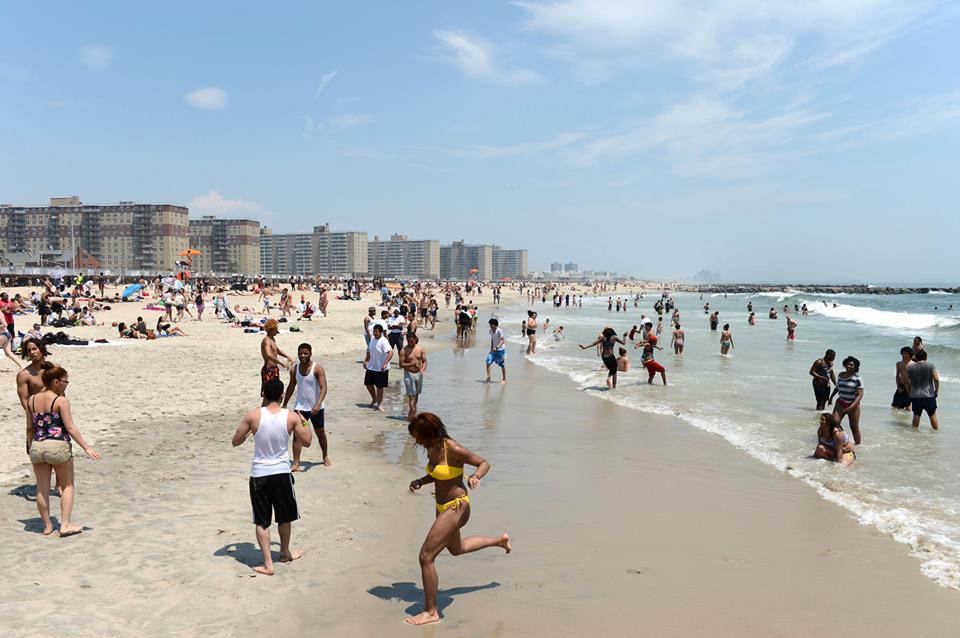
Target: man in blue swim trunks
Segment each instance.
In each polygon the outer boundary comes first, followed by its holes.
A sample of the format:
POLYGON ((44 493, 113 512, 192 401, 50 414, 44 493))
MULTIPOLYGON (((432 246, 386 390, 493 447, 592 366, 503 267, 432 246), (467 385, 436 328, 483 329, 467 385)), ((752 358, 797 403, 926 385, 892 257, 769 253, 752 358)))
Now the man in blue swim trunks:
POLYGON ((486 382, 490 382, 490 365, 495 364, 501 368, 502 375, 502 379, 501 383, 506 384, 505 357, 505 342, 503 330, 499 328, 497 319, 492 317, 489 321, 490 331, 491 347, 486 359, 486 382))

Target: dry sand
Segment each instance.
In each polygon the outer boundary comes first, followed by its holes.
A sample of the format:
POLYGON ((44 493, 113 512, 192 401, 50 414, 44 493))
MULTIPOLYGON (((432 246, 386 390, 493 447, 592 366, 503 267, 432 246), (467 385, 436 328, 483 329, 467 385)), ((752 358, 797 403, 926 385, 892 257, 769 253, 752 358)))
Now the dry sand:
MULTIPOLYGON (((250 567, 259 557, 249 516, 247 481, 252 445, 231 449, 229 439, 244 411, 258 404, 259 338, 211 320, 182 324, 191 336, 94 348, 53 347, 52 359, 71 371, 70 396, 79 428, 105 457, 99 463, 78 457, 76 521, 86 526, 84 534, 66 539, 40 535, 30 467, 23 452, 23 424, 9 360, 0 364, 9 389, 0 405, 7 428, 0 445, 0 541, 12 571, 0 586, 0 614, 5 636, 256 636, 265 632, 327 631, 336 636, 428 635, 473 636, 585 635, 842 636, 955 636, 959 596, 924 578, 904 547, 859 524, 803 484, 758 463, 718 439, 671 419, 653 418, 586 396, 559 376, 528 365, 513 350, 508 355, 512 382, 505 388, 475 383, 482 373, 482 348, 447 353, 449 324, 423 341, 434 352, 422 407, 459 415, 454 435, 488 456, 495 467, 479 493, 468 533, 512 532, 516 550, 508 559, 492 552, 439 561, 445 621, 434 629, 408 629, 400 621, 421 597, 416 554, 432 512, 428 495, 407 496, 406 484, 422 472, 422 460, 405 441, 401 401, 396 388, 388 392, 387 416, 362 408, 369 398, 361 383, 362 319, 369 302, 331 301, 330 317, 298 324, 304 333, 279 335, 280 347, 294 355, 297 342, 309 340, 328 373, 327 427, 333 468, 322 467, 317 445, 304 451, 308 469, 296 477, 303 519, 294 524, 293 543, 307 552, 301 560, 277 567, 276 577, 253 577, 250 567)), ((154 324, 158 313, 122 304, 99 319, 128 321, 140 314, 154 324)), ((110 325, 69 330, 80 338, 115 337, 110 325)), ((234 302, 253 306, 256 297, 233 297, 234 302)))

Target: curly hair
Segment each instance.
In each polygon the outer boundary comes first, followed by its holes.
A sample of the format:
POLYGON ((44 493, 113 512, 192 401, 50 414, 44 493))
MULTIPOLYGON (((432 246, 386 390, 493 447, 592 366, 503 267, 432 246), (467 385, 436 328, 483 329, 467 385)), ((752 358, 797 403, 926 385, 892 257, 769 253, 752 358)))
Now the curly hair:
POLYGON ((420 444, 427 448, 450 438, 450 437, 442 421, 436 414, 428 412, 422 412, 413 418, 408 425, 408 430, 411 436, 420 444))

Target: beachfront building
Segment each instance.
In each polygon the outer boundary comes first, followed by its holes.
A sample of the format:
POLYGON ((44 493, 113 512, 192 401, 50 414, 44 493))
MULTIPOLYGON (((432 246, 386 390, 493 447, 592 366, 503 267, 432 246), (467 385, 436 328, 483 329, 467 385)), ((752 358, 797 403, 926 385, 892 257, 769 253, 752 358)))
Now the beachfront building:
POLYGON ((111 274, 164 273, 174 269, 178 253, 187 248, 189 232, 188 208, 166 203, 157 204, 122 201, 116 204, 83 204, 78 196, 51 199, 48 206, 0 206, 0 251, 6 264, 30 260, 19 257, 59 251, 64 257, 64 266, 106 271, 111 274))
POLYGON ((462 240, 453 242, 450 246, 440 246, 440 275, 442 279, 462 280, 473 278, 483 280, 493 279, 493 245, 467 245, 462 240))
POLYGON ((440 244, 438 240, 410 240, 406 235, 394 234, 387 240, 380 240, 378 236, 368 243, 368 265, 367 272, 372 276, 396 278, 438 279, 440 275, 440 244))
POLYGON ((262 273, 272 276, 285 277, 292 275, 311 276, 317 274, 328 276, 349 277, 366 275, 368 266, 368 244, 366 232, 353 231, 331 232, 328 224, 313 227, 313 233, 274 234, 269 228, 263 227, 260 236, 260 266, 262 273))
POLYGON ((213 273, 220 275, 242 274, 248 276, 260 275, 260 225, 258 221, 247 219, 221 219, 214 216, 203 216, 202 219, 189 219, 190 241, 190 248, 198 249, 202 253, 192 257, 192 270, 196 273, 204 274, 213 273))
POLYGON ((495 245, 492 248, 492 270, 494 279, 525 279, 529 276, 528 263, 528 251, 525 249, 504 249, 499 246, 495 245))

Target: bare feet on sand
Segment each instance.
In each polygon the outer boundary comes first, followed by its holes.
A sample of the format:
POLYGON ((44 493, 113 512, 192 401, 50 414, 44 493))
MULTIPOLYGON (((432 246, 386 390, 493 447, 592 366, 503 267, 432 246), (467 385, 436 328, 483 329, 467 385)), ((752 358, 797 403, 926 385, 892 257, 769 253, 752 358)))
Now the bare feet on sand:
POLYGON ((253 571, 263 575, 271 576, 275 574, 273 567, 267 567, 262 565, 253 567, 253 571))
POLYGON ((323 459, 323 465, 327 467, 330 467, 332 464, 328 456, 323 459))
POLYGON ((287 554, 282 554, 279 562, 285 562, 283 563, 291 562, 300 558, 304 555, 303 550, 299 549, 293 549, 287 554))
POLYGON ((82 527, 74 525, 66 525, 68 526, 61 525, 59 532, 59 536, 62 538, 78 534, 82 532, 82 527))
POLYGON ((52 523, 47 523, 44 528, 42 532, 43 536, 49 536, 54 530, 52 523))
POLYGON ((422 625, 440 622, 439 614, 435 612, 430 613, 425 611, 404 620, 406 623, 412 625, 422 625))
POLYGON ((291 467, 291 472, 301 472, 303 471, 299 464, 300 463, 293 463, 291 467))
POLYGON ((497 544, 504 549, 507 554, 511 553, 512 549, 509 534, 505 533, 501 535, 500 542, 497 544))

